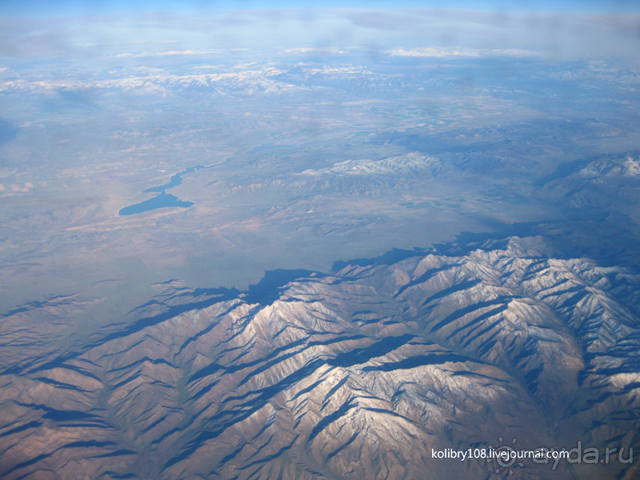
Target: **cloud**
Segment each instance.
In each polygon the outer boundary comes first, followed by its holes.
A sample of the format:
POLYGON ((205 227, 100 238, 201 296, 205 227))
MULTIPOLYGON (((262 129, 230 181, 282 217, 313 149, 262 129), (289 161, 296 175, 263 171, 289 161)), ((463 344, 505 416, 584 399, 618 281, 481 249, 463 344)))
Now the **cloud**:
POLYGON ((2 197, 9 197, 17 195, 23 193, 28 193, 32 190, 34 186, 32 182, 26 182, 22 184, 15 183, 6 186, 0 183, 0 192, 2 192, 2 197))
POLYGON ((485 55, 511 56, 526 52, 551 58, 567 59, 620 58, 640 62, 640 15, 633 13, 624 14, 544 12, 530 13, 508 11, 436 10, 416 9, 401 14, 396 11, 389 16, 387 10, 348 12, 344 16, 358 32, 354 36, 369 39, 371 46, 377 50, 394 50, 391 45, 397 50, 405 50, 405 56, 443 57, 456 55, 471 57, 485 55), (436 46, 450 51, 419 51, 422 46, 436 46))
POLYGON ((417 52, 422 46, 460 49, 468 57, 478 56, 482 52, 503 56, 521 52, 540 52, 544 56, 564 58, 608 58, 615 56, 639 60, 640 30, 640 16, 633 13, 623 14, 528 13, 509 11, 433 10, 396 7, 392 9, 314 9, 302 14, 297 9, 218 11, 206 10, 199 13, 138 13, 51 18, 0 18, 0 56, 7 58, 33 57, 91 61, 107 57, 111 60, 150 58, 176 58, 215 55, 233 57, 232 49, 239 47, 249 48, 253 52, 283 53, 287 55, 346 55, 355 47, 363 48, 373 54, 390 50, 406 50, 416 56, 428 56, 429 52, 417 52))
POLYGON ((296 48, 292 48, 284 49, 282 52, 288 55, 343 55, 347 53, 345 49, 336 48, 332 47, 300 47, 296 48))
POLYGON ((127 53, 120 53, 115 55, 116 58, 138 58, 155 57, 178 56, 200 56, 217 55, 222 53, 225 51, 219 49, 215 50, 171 50, 155 52, 127 53))
POLYGON ((16 57, 53 57, 57 56, 72 57, 77 56, 80 51, 73 44, 71 40, 73 36, 68 24, 64 22, 53 22, 48 19, 0 18, 0 55, 7 58, 16 57))
POLYGON ((393 11, 382 11, 362 10, 347 14, 347 16, 353 24, 362 27, 383 30, 406 31, 414 28, 420 24, 420 18, 413 15, 409 12, 401 13, 397 13, 393 11))
POLYGON ((407 49, 401 48, 388 50, 384 53, 391 56, 410 57, 443 58, 451 57, 472 58, 509 56, 518 57, 530 57, 539 56, 540 52, 518 49, 479 49, 460 47, 424 47, 420 48, 407 49))

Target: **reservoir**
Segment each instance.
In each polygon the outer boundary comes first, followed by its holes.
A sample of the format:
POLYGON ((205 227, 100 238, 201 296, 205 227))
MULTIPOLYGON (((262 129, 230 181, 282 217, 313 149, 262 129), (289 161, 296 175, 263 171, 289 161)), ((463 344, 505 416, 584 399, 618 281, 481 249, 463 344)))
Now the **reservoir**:
POLYGON ((190 173, 198 169, 203 168, 202 166, 195 166, 173 175, 168 183, 162 185, 149 188, 144 191, 145 193, 160 192, 156 196, 147 200, 124 207, 119 212, 119 216, 133 215, 160 208, 174 207, 187 208, 195 203, 188 201, 183 201, 171 194, 166 193, 167 189, 180 185, 182 182, 182 175, 190 173))
POLYGON ((171 207, 177 207, 186 208, 191 206, 195 203, 187 201, 182 201, 173 195, 163 192, 152 198, 139 203, 127 206, 123 208, 119 211, 119 215, 122 216, 138 214, 143 212, 160 208, 171 207))
POLYGON ((153 187, 149 188, 144 191, 145 193, 152 192, 164 192, 168 189, 172 188, 181 184, 182 182, 182 176, 205 167, 199 166, 195 166, 187 168, 183 171, 176 174, 171 177, 169 182, 163 185, 153 187))

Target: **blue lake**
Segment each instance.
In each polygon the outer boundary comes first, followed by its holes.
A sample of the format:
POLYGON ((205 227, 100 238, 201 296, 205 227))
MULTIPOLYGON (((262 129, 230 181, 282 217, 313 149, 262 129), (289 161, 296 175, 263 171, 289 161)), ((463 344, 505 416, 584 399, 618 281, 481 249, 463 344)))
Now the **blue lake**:
POLYGON ((183 201, 171 194, 166 193, 167 189, 180 185, 182 182, 182 176, 204 167, 200 166, 194 166, 187 169, 172 176, 169 182, 162 185, 149 188, 143 191, 146 193, 159 192, 157 196, 136 204, 130 205, 123 208, 119 211, 119 216, 133 215, 160 208, 174 207, 187 208, 195 203, 188 201, 183 201))
POLYGON ((205 167, 199 166, 195 166, 187 168, 183 171, 176 174, 171 177, 169 182, 163 185, 152 187, 144 190, 145 193, 154 192, 164 192, 168 189, 172 188, 181 184, 182 182, 182 176, 205 167))
POLYGON ((119 211, 119 215, 121 216, 138 214, 143 212, 160 208, 171 207, 177 207, 186 208, 191 206, 195 203, 187 201, 182 201, 173 195, 162 192, 162 193, 152 198, 139 203, 127 206, 123 208, 119 211))

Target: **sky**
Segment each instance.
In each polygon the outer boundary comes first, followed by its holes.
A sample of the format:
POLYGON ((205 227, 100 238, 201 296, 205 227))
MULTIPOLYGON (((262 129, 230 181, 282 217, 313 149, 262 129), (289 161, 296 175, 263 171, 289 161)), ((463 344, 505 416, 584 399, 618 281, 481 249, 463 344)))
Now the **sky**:
MULTIPOLYGON (((34 9, 39 15, 17 15, 20 8, 16 7, 15 17, 0 14, 0 63, 20 59, 74 58, 90 60, 105 56, 155 54, 165 51, 210 51, 218 49, 247 48, 274 50, 299 47, 364 48, 372 51, 403 48, 448 47, 483 49, 508 49, 527 50, 533 54, 563 59, 606 58, 619 57, 638 65, 640 48, 640 15, 625 13, 556 13, 477 10, 379 9, 297 10, 293 9, 221 10, 208 10, 197 13, 179 10, 124 12, 79 9, 53 20, 41 10, 34 9)), ((61 7, 55 14, 65 11, 61 7)))
POLYGON ((171 52, 207 52, 245 48, 257 51, 307 48, 364 49, 375 53, 396 49, 455 48, 479 51, 516 50, 554 59, 622 59, 635 66, 640 65, 640 3, 623 0, 506 1, 500 0, 453 0, 443 11, 441 2, 407 0, 394 2, 381 0, 342 2, 330 0, 319 9, 311 2, 287 0, 267 1, 135 1, 84 1, 0 0, 0 69, 17 60, 74 59, 88 62, 102 58, 137 58, 171 52))
MULTIPOLYGON (((164 11, 181 12, 262 9, 301 8, 392 8, 396 9, 413 8, 443 8, 443 2, 436 0, 407 0, 397 1, 383 0, 349 1, 330 0, 319 2, 296 0, 189 0, 178 2, 174 0, 160 0, 156 1, 142 0, 123 1, 119 0, 93 1, 65 0, 52 2, 44 0, 1 0, 0 5, 0 14, 7 16, 38 16, 113 13, 134 13, 154 11, 164 11)), ((457 9, 483 11, 518 12, 626 13, 633 12, 640 12, 640 2, 632 0, 538 0, 534 1, 518 0, 452 0, 445 3, 447 9, 457 9)))

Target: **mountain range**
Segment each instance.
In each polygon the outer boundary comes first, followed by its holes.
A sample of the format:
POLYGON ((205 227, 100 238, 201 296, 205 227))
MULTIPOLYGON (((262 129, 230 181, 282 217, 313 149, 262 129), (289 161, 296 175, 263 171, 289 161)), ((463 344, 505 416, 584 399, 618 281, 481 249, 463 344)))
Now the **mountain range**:
MULTIPOLYGON (((0 376, 0 477, 8 479, 473 479, 634 479, 639 475, 640 435, 640 276, 621 267, 600 266, 590 259, 561 257, 541 237, 512 238, 413 250, 395 250, 376 258, 337 262, 330 273, 301 270, 272 270, 250 289, 192 289, 167 281, 163 292, 135 310, 135 322, 114 322, 70 349, 48 348, 48 327, 13 328, 20 308, 8 315, 0 331, 3 344, 22 345, 24 350, 5 360, 0 376), (498 462, 494 459, 433 459, 436 450, 570 448, 618 451, 608 461, 498 462)), ((76 300, 56 300, 63 305, 76 300)))

